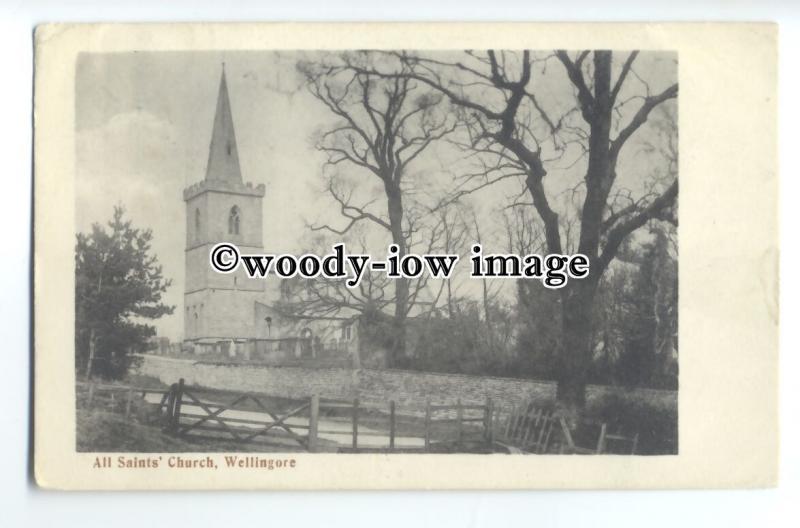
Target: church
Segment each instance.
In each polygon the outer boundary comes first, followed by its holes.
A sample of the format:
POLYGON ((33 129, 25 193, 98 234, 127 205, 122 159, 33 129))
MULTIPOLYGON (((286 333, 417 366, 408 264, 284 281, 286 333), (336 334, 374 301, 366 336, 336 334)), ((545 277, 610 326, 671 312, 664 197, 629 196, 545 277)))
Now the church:
POLYGON ((184 319, 184 347, 199 355, 249 361, 277 361, 310 360, 359 365, 358 313, 341 311, 325 317, 307 317, 283 313, 275 306, 287 293, 280 281, 251 279, 240 269, 230 274, 219 274, 209 266, 209 252, 214 245, 221 242, 233 242, 243 251, 263 253, 262 212, 266 186, 245 181, 241 172, 232 112, 225 73, 223 66, 205 176, 203 180, 187 187, 183 192, 186 216, 184 319))

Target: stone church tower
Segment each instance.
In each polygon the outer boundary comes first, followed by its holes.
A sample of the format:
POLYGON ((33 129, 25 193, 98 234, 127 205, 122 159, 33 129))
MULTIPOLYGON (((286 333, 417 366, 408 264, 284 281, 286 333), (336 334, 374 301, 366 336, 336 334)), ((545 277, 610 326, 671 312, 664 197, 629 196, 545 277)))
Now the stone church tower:
POLYGON ((186 188, 183 192, 186 210, 185 290, 184 297, 184 339, 200 344, 210 344, 233 339, 251 339, 258 336, 259 330, 255 315, 255 302, 264 299, 264 280, 249 279, 240 269, 231 274, 219 274, 210 268, 209 253, 214 244, 221 242, 235 243, 243 254, 263 252, 262 223, 262 202, 265 192, 264 184, 255 185, 243 182, 238 154, 231 107, 223 64, 205 179, 186 188))

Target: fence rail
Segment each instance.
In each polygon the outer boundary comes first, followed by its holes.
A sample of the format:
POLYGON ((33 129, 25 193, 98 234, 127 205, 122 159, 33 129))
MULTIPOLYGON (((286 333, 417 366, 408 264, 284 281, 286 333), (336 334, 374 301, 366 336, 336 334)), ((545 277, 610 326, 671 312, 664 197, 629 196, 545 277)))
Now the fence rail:
POLYGON ((106 384, 94 382, 77 381, 76 384, 78 400, 83 399, 88 407, 100 400, 111 409, 115 409, 118 404, 124 401, 124 414, 127 419, 130 416, 133 403, 136 397, 145 398, 147 394, 162 394, 161 406, 162 408, 170 390, 161 388, 152 388, 106 384))
POLYGON ((164 431, 177 436, 203 436, 228 439, 238 442, 249 442, 257 440, 291 439, 298 446, 311 452, 336 450, 346 452, 388 451, 423 452, 444 446, 487 450, 491 449, 494 436, 493 404, 489 398, 485 404, 434 404, 426 402, 424 428, 403 432, 409 425, 412 416, 399 414, 396 402, 390 401, 385 404, 365 403, 356 398, 352 400, 321 399, 318 395, 312 395, 288 409, 278 406, 262 395, 250 393, 233 394, 229 404, 205 399, 193 388, 187 388, 182 378, 167 391, 162 404, 164 411, 164 431))
POLYGON ((130 416, 132 403, 137 395, 144 399, 147 394, 160 394, 159 410, 163 430, 170 435, 220 440, 225 439, 239 443, 258 442, 289 444, 307 451, 372 452, 448 452, 452 451, 489 452, 499 449, 514 453, 602 453, 609 442, 629 442, 634 453, 638 439, 607 434, 605 423, 601 425, 596 447, 586 448, 576 447, 564 419, 555 412, 536 408, 531 404, 517 406, 505 411, 496 409, 491 397, 481 404, 458 402, 451 404, 425 402, 423 424, 413 418, 417 412, 402 413, 394 400, 381 404, 359 400, 325 399, 313 394, 305 399, 278 403, 263 394, 214 391, 211 398, 201 389, 186 386, 181 378, 167 389, 155 389, 114 385, 91 382, 77 382, 88 405, 101 399, 115 409, 124 401, 125 417, 130 416))

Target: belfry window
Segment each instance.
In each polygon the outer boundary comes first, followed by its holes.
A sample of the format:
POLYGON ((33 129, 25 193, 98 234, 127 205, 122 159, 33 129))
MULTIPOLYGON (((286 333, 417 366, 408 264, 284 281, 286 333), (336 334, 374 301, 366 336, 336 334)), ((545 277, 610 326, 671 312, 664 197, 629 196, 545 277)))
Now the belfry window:
POLYGON ((230 211, 228 222, 228 234, 238 235, 240 232, 240 212, 238 206, 233 206, 230 211))

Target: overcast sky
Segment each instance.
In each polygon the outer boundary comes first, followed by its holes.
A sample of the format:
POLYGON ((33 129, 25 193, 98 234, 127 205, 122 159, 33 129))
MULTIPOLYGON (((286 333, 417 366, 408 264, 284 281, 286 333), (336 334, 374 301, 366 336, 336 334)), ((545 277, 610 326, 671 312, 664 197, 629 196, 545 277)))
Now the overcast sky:
POLYGON ((267 186, 264 202, 265 244, 270 251, 298 251, 298 231, 304 224, 304 216, 315 211, 314 201, 320 199, 318 168, 322 162, 309 140, 317 123, 305 109, 315 103, 304 90, 295 90, 294 63, 271 53, 139 53, 84 55, 79 59, 77 78, 77 208, 76 229, 86 231, 93 222, 109 219, 115 204, 123 203, 135 225, 154 229, 153 247, 173 283, 164 300, 178 306, 174 315, 157 322, 159 332, 174 339, 180 337, 185 237, 183 188, 204 178, 222 64, 225 60, 243 179, 267 186))
MULTIPOLYGON (((124 204, 135 226, 154 230, 153 248, 164 267, 165 276, 174 279, 164 301, 177 306, 174 314, 155 323, 160 334, 176 339, 181 337, 185 238, 183 188, 204 178, 222 63, 226 62, 226 70, 243 180, 266 185, 264 204, 264 242, 267 252, 300 252, 307 237, 306 221, 331 220, 334 210, 322 192, 321 168, 325 158, 314 148, 312 136, 332 119, 305 89, 300 89, 295 67, 297 59, 308 54, 267 52, 184 52, 85 54, 78 59, 76 85, 77 169, 77 231, 87 231, 93 222, 109 220, 115 203, 124 204)), ((675 57, 655 56, 638 60, 642 74, 653 81, 653 90, 659 90, 676 79, 675 57)), ((586 168, 580 163, 549 174, 545 182, 553 192, 576 184, 586 168)), ((500 198, 516 189, 507 187, 486 191, 500 198)), ((630 160, 621 162, 620 179, 639 177, 635 174, 626 174, 625 163, 631 164, 630 160)), ((436 171, 435 162, 420 161, 423 170, 436 171)), ((494 214, 485 206, 480 212, 489 220, 494 214)), ((493 200, 478 199, 479 207, 493 200)))

